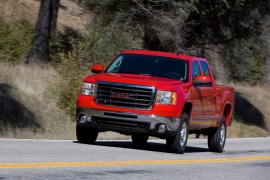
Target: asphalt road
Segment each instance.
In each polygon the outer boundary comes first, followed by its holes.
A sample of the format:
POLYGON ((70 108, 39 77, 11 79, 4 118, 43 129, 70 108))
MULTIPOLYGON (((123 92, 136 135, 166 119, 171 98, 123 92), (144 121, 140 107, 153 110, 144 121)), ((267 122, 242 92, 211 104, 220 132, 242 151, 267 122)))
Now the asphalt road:
POLYGON ((270 175, 270 137, 266 138, 242 139, 227 139, 224 153, 214 153, 208 152, 206 139, 189 139, 186 153, 182 155, 169 153, 165 152, 165 141, 150 141, 143 147, 133 145, 131 141, 97 141, 96 145, 92 145, 80 144, 75 141, 35 140, 0 139, 0 180, 5 179, 107 179, 160 179, 164 180, 171 179, 191 179, 210 180, 214 179, 245 180, 249 179, 264 180, 269 179, 270 175))

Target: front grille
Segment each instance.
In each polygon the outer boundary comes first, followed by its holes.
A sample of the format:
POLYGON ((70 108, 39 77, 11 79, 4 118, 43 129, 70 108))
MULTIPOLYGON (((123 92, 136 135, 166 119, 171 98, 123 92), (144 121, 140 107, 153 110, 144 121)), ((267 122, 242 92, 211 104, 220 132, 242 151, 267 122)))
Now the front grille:
POLYGON ((111 83, 103 82, 99 82, 97 85, 95 100, 97 104, 112 106, 139 109, 150 109, 153 104, 154 101, 155 89, 154 87, 140 86, 123 84, 111 83))
POLYGON ((93 116, 91 120, 94 125, 101 126, 106 129, 106 128, 111 127, 109 128, 114 128, 122 130, 127 130, 138 131, 145 132, 149 129, 150 125, 149 123, 143 122, 129 121, 125 120, 121 120, 112 118, 104 117, 93 116))

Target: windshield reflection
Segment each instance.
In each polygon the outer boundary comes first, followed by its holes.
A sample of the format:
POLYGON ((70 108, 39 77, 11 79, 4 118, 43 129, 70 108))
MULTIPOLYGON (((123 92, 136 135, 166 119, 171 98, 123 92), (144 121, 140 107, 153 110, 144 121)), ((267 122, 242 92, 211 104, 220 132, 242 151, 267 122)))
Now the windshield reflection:
POLYGON ((117 57, 107 69, 106 72, 111 73, 115 73, 136 74, 148 76, 161 77, 172 79, 179 80, 186 82, 187 82, 188 76, 187 78, 188 70, 188 62, 184 60, 158 56, 153 56, 133 54, 122 54, 117 57))

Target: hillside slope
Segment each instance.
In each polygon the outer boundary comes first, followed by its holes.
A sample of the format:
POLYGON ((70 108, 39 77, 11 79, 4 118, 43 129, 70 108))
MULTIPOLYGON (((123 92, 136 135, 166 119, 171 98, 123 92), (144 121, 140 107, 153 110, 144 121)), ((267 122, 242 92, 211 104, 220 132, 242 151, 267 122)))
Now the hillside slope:
MULTIPOLYGON (((91 12, 86 10, 81 7, 80 7, 75 3, 69 0, 61 0, 61 3, 58 16, 57 28, 60 32, 64 32, 66 28, 69 28, 76 31, 83 31, 87 25, 91 22, 93 15, 91 12)), ((37 16, 39 9, 40 2, 35 0, 16 0, 12 1, 8 0, 1 0, 0 7, 0 13, 4 19, 8 22, 14 23, 20 19, 26 19, 30 21, 33 25, 36 23, 37 16)))

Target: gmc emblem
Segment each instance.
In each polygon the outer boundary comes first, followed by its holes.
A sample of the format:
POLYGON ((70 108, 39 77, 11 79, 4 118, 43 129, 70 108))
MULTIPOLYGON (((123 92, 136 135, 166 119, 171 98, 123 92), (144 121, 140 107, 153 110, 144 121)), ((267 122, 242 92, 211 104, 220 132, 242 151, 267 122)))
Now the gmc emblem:
POLYGON ((136 95, 131 94, 116 92, 111 92, 111 97, 115 98, 126 99, 133 99, 131 100, 135 99, 134 96, 136 95))

